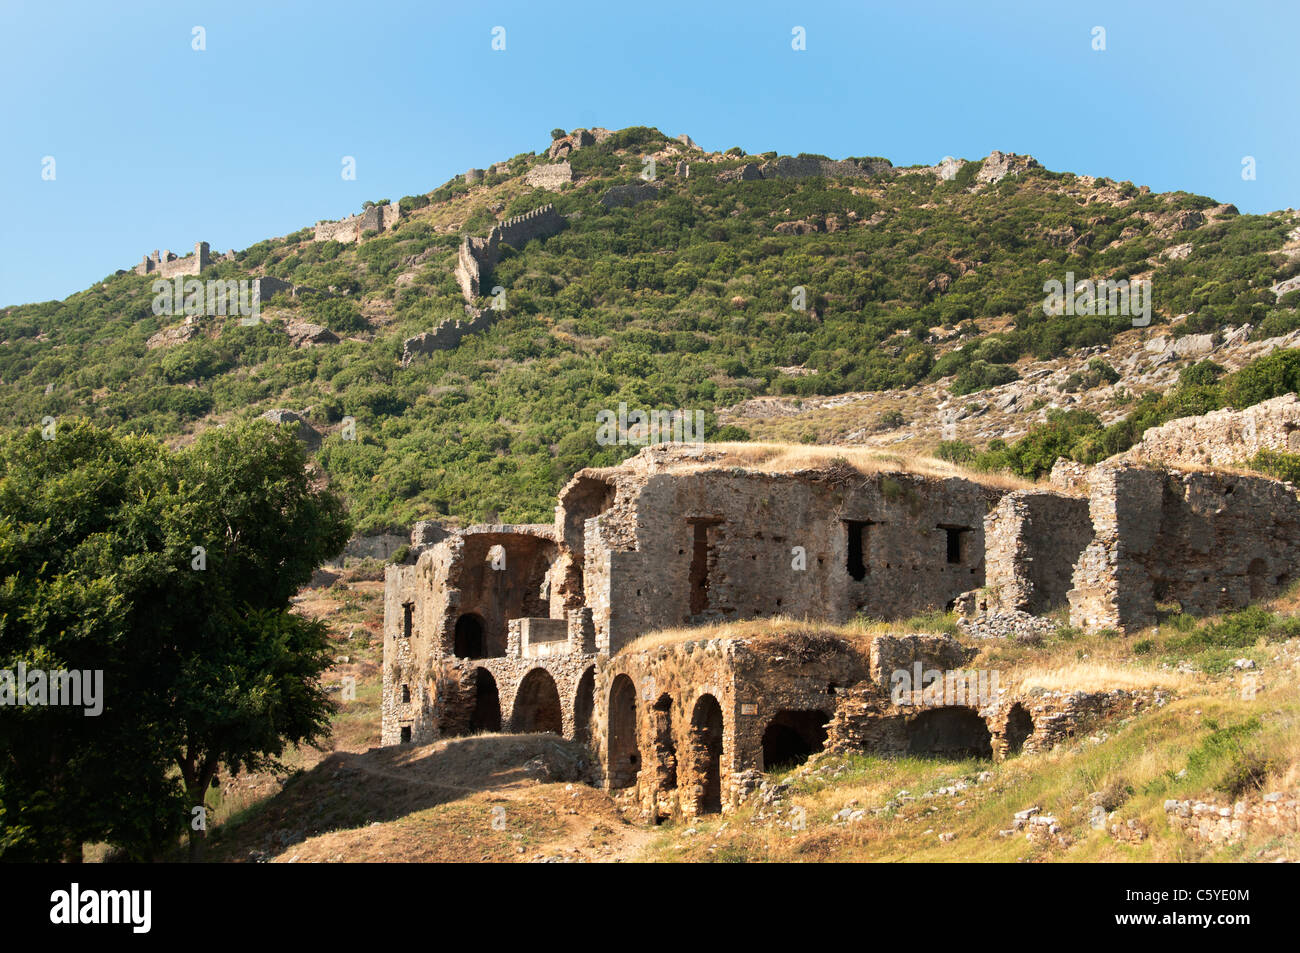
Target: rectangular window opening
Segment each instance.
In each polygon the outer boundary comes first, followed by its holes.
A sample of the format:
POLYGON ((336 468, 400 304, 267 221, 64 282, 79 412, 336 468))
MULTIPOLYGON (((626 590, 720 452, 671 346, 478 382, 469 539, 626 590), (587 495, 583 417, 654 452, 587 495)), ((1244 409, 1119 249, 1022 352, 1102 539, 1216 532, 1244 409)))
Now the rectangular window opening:
POLYGON ((866 560, 866 555, 869 551, 869 527, 877 524, 871 521, 844 520, 847 533, 847 549, 846 570, 853 579, 859 581, 864 579, 868 571, 866 560))

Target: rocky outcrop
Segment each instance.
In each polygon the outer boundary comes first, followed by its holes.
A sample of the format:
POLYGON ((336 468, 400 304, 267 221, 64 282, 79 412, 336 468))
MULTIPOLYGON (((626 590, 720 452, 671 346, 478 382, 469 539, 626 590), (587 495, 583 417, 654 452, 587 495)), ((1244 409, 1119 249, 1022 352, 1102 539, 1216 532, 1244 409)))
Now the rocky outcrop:
POLYGON ((1242 410, 1220 410, 1202 416, 1177 419, 1146 431, 1139 442, 1119 458, 1139 462, 1192 467, 1208 466, 1227 467, 1243 464, 1262 450, 1300 454, 1300 401, 1295 394, 1287 394, 1242 410))
POLYGON ((1257 801, 1239 800, 1230 805, 1194 800, 1165 800, 1164 805, 1167 822, 1171 828, 1182 832, 1194 840, 1213 845, 1228 843, 1239 840, 1248 834, 1257 833, 1273 836, 1291 834, 1300 830, 1300 799, 1294 794, 1270 792, 1257 801))
POLYGON ((613 186, 602 195, 599 201, 605 208, 610 209, 634 205, 647 200, 659 197, 659 187, 647 182, 637 182, 628 184, 613 186))
POLYGON ((309 449, 315 449, 319 447, 322 439, 320 433, 313 428, 303 415, 291 410, 283 409, 272 409, 260 415, 261 419, 265 419, 277 424, 292 427, 295 436, 309 449))
POLYGON ((301 321, 290 320, 285 323, 285 330, 295 348, 326 344, 338 343, 339 339, 335 333, 319 325, 301 321))
POLYGON ((1003 153, 995 149, 985 158, 981 167, 975 178, 978 183, 995 184, 1007 176, 1021 173, 1041 166, 1032 156, 1003 153))

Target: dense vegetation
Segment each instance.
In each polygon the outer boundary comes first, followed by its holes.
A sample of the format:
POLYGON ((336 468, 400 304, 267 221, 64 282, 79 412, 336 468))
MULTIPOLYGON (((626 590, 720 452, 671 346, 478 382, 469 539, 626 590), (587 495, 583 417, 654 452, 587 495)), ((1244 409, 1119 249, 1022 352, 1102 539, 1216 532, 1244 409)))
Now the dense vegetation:
POLYGON ((1099 199, 1073 175, 1037 169, 977 187, 971 164, 952 182, 901 168, 870 179, 719 182, 716 173, 764 158, 732 150, 721 163, 695 163, 685 181, 661 163, 658 198, 609 211, 597 201, 611 185, 638 181, 643 157, 669 142, 656 130, 633 128, 571 154, 574 170, 590 178, 558 194, 525 188, 520 175, 540 159, 524 153, 471 189, 461 179, 397 203, 409 214, 397 229, 353 245, 311 242, 309 230, 257 244, 205 271, 204 278, 239 278, 262 272, 336 294, 275 301, 282 311, 336 330, 345 340, 335 345, 295 350, 277 321, 250 327, 220 321, 206 338, 148 350, 149 335, 178 322, 151 314, 150 278, 122 272, 68 299, 0 311, 0 423, 25 428, 47 417, 81 416, 131 432, 179 438, 214 422, 250 417, 276 406, 305 411, 328 436, 317 458, 349 501, 362 530, 446 514, 466 519, 546 520, 557 488, 579 467, 613 463, 636 448, 596 444, 596 411, 617 406, 714 410, 762 394, 822 394, 903 387, 952 375, 951 390, 964 394, 1016 378, 1013 363, 1025 354, 1044 359, 1110 340, 1130 319, 1043 314, 1043 283, 1066 273, 1119 279, 1154 271, 1155 320, 1191 313, 1174 332, 1209 331, 1245 321, 1272 328, 1300 326, 1292 298, 1279 303, 1268 287, 1297 268, 1277 254, 1289 225, 1282 218, 1223 213, 1210 223, 1170 238, 1169 219, 1214 208, 1213 200, 1184 193, 1159 195, 1099 180, 1099 199), (463 314, 452 270, 460 234, 484 234, 493 221, 552 201, 571 219, 567 231, 521 249, 505 248, 492 282, 507 288, 509 311, 491 330, 404 369, 398 360, 403 339, 463 314), (933 328, 956 329, 965 346, 940 354, 933 328), (803 220, 826 230, 801 235, 776 233, 775 224, 803 220), (341 439, 336 426, 345 415, 356 419, 356 440, 341 439), (1156 257, 1176 242, 1191 242, 1186 259, 1156 257), (999 333, 981 333, 976 320, 1005 317, 999 333), (796 287, 806 289, 806 310, 791 308, 796 287), (781 373, 792 364, 811 370, 803 377, 781 373))
POLYGON ((186 449, 171 453, 154 438, 115 434, 82 421, 44 430, 0 432, 0 654, 7 697, 0 729, 0 858, 7 860, 80 859, 83 843, 105 841, 136 857, 156 856, 187 829, 194 848, 202 841, 207 793, 217 771, 259 770, 275 763, 288 744, 311 742, 326 733, 332 708, 318 677, 333 662, 325 625, 290 611, 290 599, 322 561, 341 549, 349 534, 340 499, 314 486, 301 447, 289 433, 264 422, 210 429, 186 449), (80 674, 82 692, 58 705, 46 691, 14 700, 59 672, 80 674))

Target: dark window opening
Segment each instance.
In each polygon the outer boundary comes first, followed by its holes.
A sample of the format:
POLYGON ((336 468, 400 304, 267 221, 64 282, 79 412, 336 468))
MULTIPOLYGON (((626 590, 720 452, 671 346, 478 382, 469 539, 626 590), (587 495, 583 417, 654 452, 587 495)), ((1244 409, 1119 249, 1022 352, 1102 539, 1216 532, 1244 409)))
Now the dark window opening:
POLYGON ((859 581, 863 580, 868 572, 864 555, 869 551, 868 527, 875 525, 872 521, 861 521, 845 520, 844 524, 847 532, 847 555, 846 568, 852 579, 859 581))
POLYGON ((453 652, 457 657, 474 659, 483 657, 484 641, 484 628, 482 620, 478 616, 471 614, 465 614, 458 618, 455 627, 453 652))
POLYGON ((965 562, 966 550, 965 535, 970 532, 970 527, 940 525, 940 528, 945 530, 946 536, 946 560, 948 564, 957 565, 965 562))
POLYGON ((827 736, 825 726, 830 719, 824 712, 816 710, 783 710, 778 712, 768 724, 762 737, 763 759, 763 770, 769 771, 801 764, 812 754, 822 750, 827 736))
POLYGON ((475 674, 475 702, 470 721, 470 732, 500 732, 502 722, 498 689, 494 678, 490 672, 483 668, 477 668, 475 674))
POLYGON ((1028 711, 1020 704, 1013 705, 1008 715, 1005 732, 1007 754, 1017 754, 1021 752, 1025 742, 1034 730, 1034 723, 1028 711))
POLYGON ((400 742, 403 744, 409 744, 412 740, 411 726, 402 726, 400 730, 400 742))
POLYGON ((673 734, 672 715, 672 698, 666 694, 660 697, 653 707, 654 731, 654 739, 653 744, 655 779, 660 790, 667 791, 676 789, 678 784, 678 758, 673 734))
POLYGON ((411 697, 409 685, 401 685, 401 703, 410 703, 411 697))
POLYGON ((414 603, 408 602, 403 604, 404 615, 403 626, 403 638, 408 639, 412 638, 413 628, 413 621, 414 603))

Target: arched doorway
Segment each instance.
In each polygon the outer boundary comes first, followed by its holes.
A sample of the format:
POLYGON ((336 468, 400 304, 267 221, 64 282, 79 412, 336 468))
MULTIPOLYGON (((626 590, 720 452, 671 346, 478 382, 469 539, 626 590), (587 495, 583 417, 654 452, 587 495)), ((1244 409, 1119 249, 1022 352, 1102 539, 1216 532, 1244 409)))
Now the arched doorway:
POLYGON ((634 784, 640 769, 640 757, 637 739, 636 693, 631 677, 621 673, 614 680, 610 690, 607 743, 608 747, 607 783, 610 788, 625 788, 634 784))
POLYGON ((812 754, 822 750, 827 736, 825 726, 829 719, 825 713, 819 710, 779 710, 764 730, 762 741, 764 770, 769 771, 801 764, 812 754))
POLYGON ((709 693, 700 697, 695 704, 691 717, 692 773, 697 793, 696 810, 698 814, 717 813, 721 811, 721 761, 724 731, 722 710, 716 698, 709 693))
POLYGON ((974 758, 992 759, 991 735, 985 722, 974 709, 962 706, 947 706, 924 711, 907 725, 908 754, 956 759, 974 758))
POLYGON ((589 667, 580 678, 575 695, 574 708, 574 740, 586 744, 590 742, 591 732, 591 721, 594 710, 594 687, 595 667, 589 667))
POLYGON ((458 618, 455 625, 453 651, 456 656, 462 658, 475 659, 484 657, 484 622, 478 615, 471 613, 465 613, 458 618))
POLYGON ((1020 754, 1026 740, 1033 732, 1035 727, 1031 716, 1027 709, 1020 703, 1015 703, 1009 711, 1005 727, 1006 754, 1020 754))
POLYGON ((480 667, 475 670, 475 701, 470 722, 471 733, 484 732, 500 732, 502 722, 498 688, 494 678, 487 669, 480 667))
POLYGON ((512 722, 514 730, 527 733, 548 732, 563 734, 563 720, 561 704, 555 681, 549 672, 542 668, 534 668, 525 675, 517 691, 512 722))

